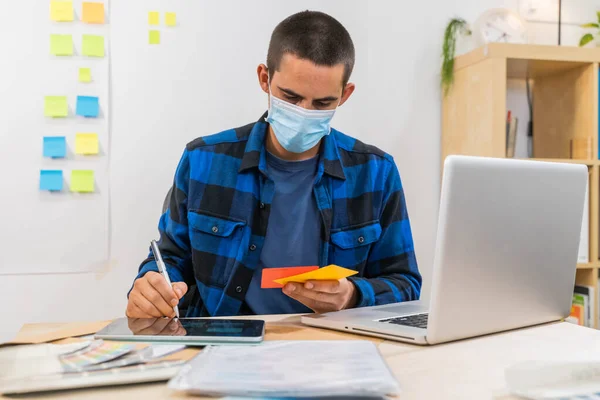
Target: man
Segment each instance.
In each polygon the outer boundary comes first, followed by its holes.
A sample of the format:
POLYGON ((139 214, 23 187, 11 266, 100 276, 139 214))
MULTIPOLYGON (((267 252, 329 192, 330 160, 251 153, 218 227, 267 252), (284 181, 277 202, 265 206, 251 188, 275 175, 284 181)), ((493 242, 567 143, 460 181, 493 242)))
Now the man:
POLYGON ((168 209, 159 221, 159 247, 172 283, 171 288, 159 273, 152 253, 142 264, 128 297, 127 316, 136 318, 174 316, 173 306, 178 304, 191 285, 195 285, 185 317, 257 314, 323 312, 418 299, 422 282, 415 258, 411 230, 399 173, 391 156, 331 128, 330 123, 337 108, 345 103, 356 87, 348 82, 354 65, 354 45, 346 29, 335 19, 321 12, 304 11, 290 16, 275 28, 270 41, 266 65, 262 64, 257 69, 259 85, 269 98, 268 112, 255 123, 197 139, 188 144, 177 168, 168 209), (356 270, 359 274, 347 279, 286 284, 283 289, 260 289, 262 269, 291 266, 325 266, 330 264, 356 270))

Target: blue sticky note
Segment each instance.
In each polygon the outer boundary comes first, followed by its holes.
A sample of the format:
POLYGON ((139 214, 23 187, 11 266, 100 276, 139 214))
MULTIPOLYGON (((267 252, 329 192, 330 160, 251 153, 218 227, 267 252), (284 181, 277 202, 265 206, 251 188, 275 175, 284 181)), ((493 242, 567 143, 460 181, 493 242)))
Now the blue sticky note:
POLYGON ((40 190, 55 191, 61 191, 63 187, 63 174, 62 170, 40 170, 40 190))
POLYGON ((76 110, 76 114, 81 116, 88 117, 97 117, 99 113, 99 106, 98 97, 88 96, 77 96, 76 110))
POLYGON ((43 157, 60 158, 64 158, 66 155, 66 141, 65 137, 43 137, 43 157))

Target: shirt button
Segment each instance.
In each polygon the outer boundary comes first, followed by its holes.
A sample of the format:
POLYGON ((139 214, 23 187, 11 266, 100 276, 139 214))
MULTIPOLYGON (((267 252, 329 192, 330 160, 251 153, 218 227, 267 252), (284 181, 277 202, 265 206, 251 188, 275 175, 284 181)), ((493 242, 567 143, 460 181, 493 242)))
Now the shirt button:
POLYGON ((259 209, 264 209, 265 207, 265 205, 262 201, 259 206, 261 208, 259 209))
POLYGON ((364 236, 363 238, 362 236, 358 238, 358 242, 362 244, 364 241, 364 236))
POLYGON ((252 251, 256 250, 256 246, 255 244, 251 244, 249 248, 251 252, 252 251))
POLYGON ((212 228, 212 232, 215 233, 217 233, 219 229, 218 228, 217 226, 213 226, 212 228))
POLYGON ((237 286, 236 289, 235 289, 237 293, 241 293, 243 289, 242 288, 241 286, 237 286))

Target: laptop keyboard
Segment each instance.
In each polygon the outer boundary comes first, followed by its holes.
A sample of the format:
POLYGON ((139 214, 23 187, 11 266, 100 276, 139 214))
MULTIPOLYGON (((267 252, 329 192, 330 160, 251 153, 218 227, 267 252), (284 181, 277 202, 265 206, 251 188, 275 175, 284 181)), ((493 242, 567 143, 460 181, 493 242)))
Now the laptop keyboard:
POLYGON ((394 324, 398 325, 402 325, 420 328, 427 328, 428 313, 424 313, 422 314, 418 314, 407 316, 396 317, 379 320, 379 322, 394 324))

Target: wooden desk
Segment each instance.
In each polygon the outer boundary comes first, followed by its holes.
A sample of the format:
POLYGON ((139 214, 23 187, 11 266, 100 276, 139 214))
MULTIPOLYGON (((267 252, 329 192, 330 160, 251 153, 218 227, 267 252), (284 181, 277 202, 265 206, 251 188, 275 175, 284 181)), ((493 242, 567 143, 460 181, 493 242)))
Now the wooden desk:
MULTIPOLYGON (((507 394, 504 378, 504 368, 521 361, 563 359, 571 357, 576 354, 600 348, 600 332, 568 323, 557 323, 434 346, 419 346, 307 327, 300 324, 298 316, 261 316, 268 322, 266 340, 296 339, 309 340, 321 339, 325 340, 366 339, 375 341, 387 363, 399 381, 403 391, 400 399, 514 399, 507 394)), ((179 398, 187 396, 171 392, 163 382, 159 383, 100 388, 31 395, 19 395, 19 399, 61 399, 70 397, 80 399, 128 399, 135 398, 152 399, 179 398)), ((41 331, 43 325, 26 325, 24 329, 41 331)))

